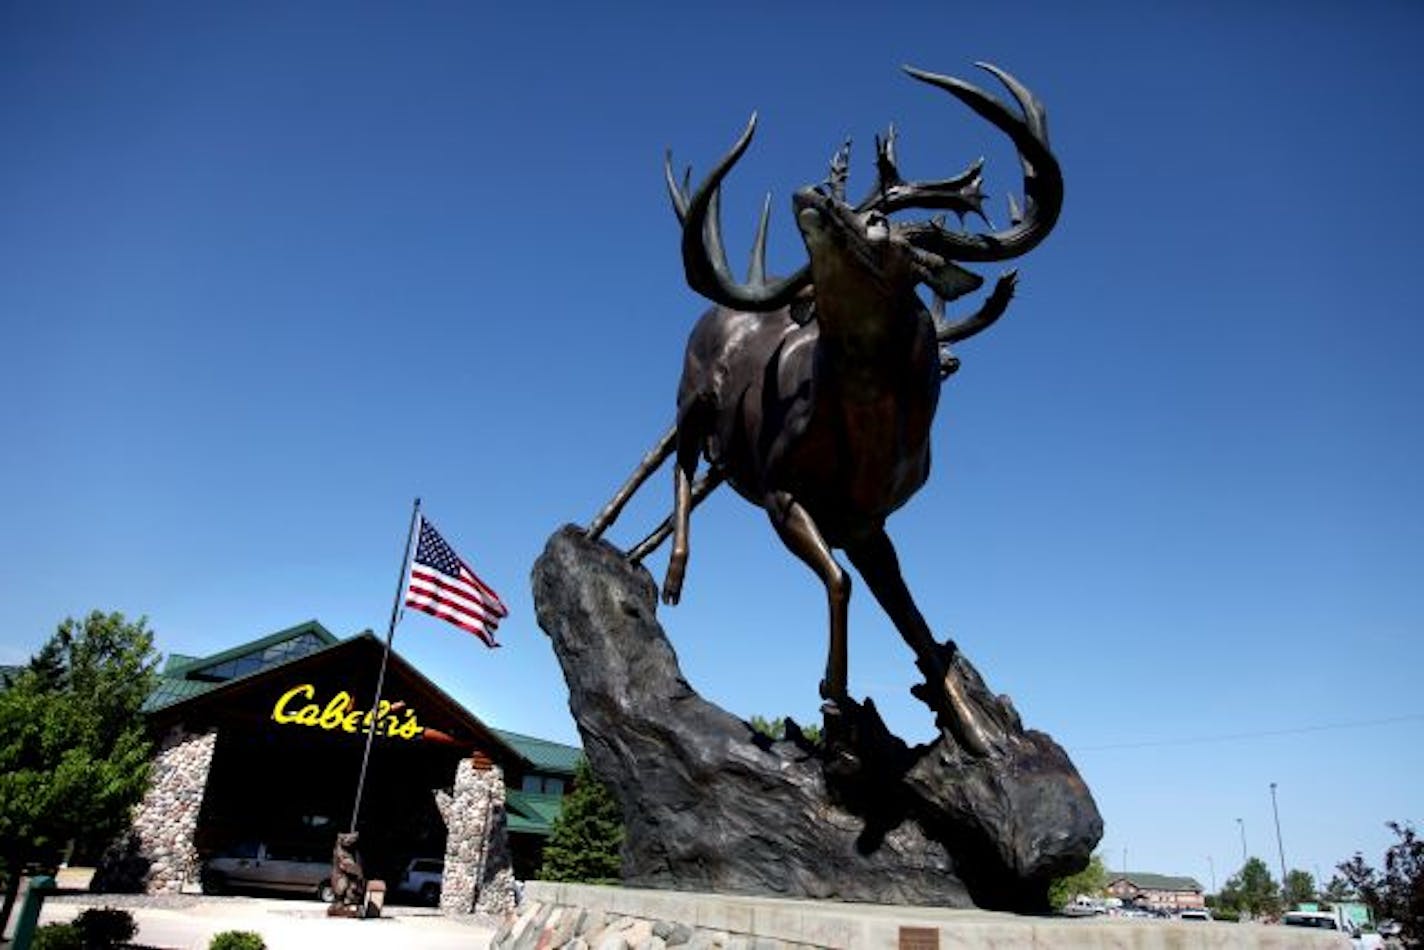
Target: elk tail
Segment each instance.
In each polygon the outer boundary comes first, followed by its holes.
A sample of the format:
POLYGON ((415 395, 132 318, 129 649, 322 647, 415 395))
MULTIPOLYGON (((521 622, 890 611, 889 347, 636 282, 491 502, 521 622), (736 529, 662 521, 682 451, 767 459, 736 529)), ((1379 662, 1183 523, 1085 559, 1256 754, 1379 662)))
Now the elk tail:
POLYGON ((677 426, 673 425, 645 455, 633 473, 591 522, 586 533, 590 540, 598 539, 616 519, 623 508, 639 488, 661 465, 672 453, 676 445, 677 426))

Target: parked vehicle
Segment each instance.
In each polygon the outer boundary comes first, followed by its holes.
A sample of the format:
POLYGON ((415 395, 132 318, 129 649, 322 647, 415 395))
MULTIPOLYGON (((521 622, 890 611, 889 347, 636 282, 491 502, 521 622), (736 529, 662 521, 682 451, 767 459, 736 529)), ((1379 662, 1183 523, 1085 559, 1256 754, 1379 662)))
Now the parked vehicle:
POLYGON ((1107 913, 1102 900, 1079 895, 1063 907, 1061 912, 1064 916, 1077 917, 1085 917, 1098 916, 1107 913))
POLYGON ((410 861, 403 871, 395 889, 399 893, 410 896, 424 904, 433 905, 438 904, 443 883, 443 859, 417 858, 410 861))
POLYGON ((1285 926, 1306 927, 1340 932, 1349 938, 1352 947, 1358 950, 1384 950, 1384 938, 1378 933, 1362 931, 1358 926, 1347 920, 1343 920, 1334 913, 1322 911, 1293 911, 1285 913, 1280 922, 1285 926))
POLYGON ((1213 921, 1213 917, 1208 909, 1187 908, 1180 911, 1177 916, 1179 920, 1188 921, 1213 921))
POLYGON ((332 869, 331 856, 317 853, 313 849, 255 842, 243 842, 212 857, 203 864, 201 881, 204 893, 219 894, 235 889, 258 889, 311 894, 326 903, 335 899, 330 879, 332 869))

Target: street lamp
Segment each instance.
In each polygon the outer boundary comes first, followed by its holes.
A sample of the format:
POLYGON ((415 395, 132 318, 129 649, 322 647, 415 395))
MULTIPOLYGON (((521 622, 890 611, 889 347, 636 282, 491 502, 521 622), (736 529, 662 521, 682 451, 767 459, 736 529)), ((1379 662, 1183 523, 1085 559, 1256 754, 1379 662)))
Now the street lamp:
POLYGON ((1286 881, 1286 870, 1277 804, 1276 792, 1277 783, 1271 781, 1270 786, 1275 827, 1278 843, 1278 851, 1282 875, 1281 880, 1282 889, 1284 890, 1286 881))
POLYGON ((1247 854, 1246 836, 1245 836, 1243 819, 1238 817, 1236 820, 1240 832, 1242 855, 1243 868, 1248 859, 1247 854))

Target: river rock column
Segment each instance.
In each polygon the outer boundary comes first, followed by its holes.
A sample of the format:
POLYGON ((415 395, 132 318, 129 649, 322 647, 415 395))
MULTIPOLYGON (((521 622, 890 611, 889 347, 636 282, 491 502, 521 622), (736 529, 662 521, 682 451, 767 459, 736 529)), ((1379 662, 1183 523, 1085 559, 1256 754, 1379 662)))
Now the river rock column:
POLYGON ((96 875, 95 889, 110 891, 141 891, 151 894, 178 893, 185 882, 198 878, 199 858, 194 838, 217 740, 217 731, 189 732, 181 724, 173 726, 162 740, 152 766, 149 788, 136 809, 129 831, 105 852, 96 875))
POLYGON ((448 829, 440 909, 448 915, 473 913, 503 914, 512 911, 516 903, 512 865, 508 844, 503 771, 483 756, 476 755, 459 763, 452 792, 436 791, 435 796, 437 806, 448 829))

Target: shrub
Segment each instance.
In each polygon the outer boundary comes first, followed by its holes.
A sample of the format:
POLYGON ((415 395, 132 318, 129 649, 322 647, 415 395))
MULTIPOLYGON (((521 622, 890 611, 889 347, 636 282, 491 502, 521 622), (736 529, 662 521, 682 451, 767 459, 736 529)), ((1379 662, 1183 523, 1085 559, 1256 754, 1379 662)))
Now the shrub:
POLYGON ((257 932, 232 930, 222 932, 214 936, 209 945, 209 950, 266 950, 266 944, 257 932))
POLYGON ((73 924, 63 923, 52 923, 40 927, 36 930, 31 946, 33 950, 84 950, 84 942, 80 929, 73 924))
POLYGON ((75 918, 74 925, 80 933, 86 950, 106 950, 132 940, 138 929, 132 914, 126 911, 110 907, 86 909, 75 918))

